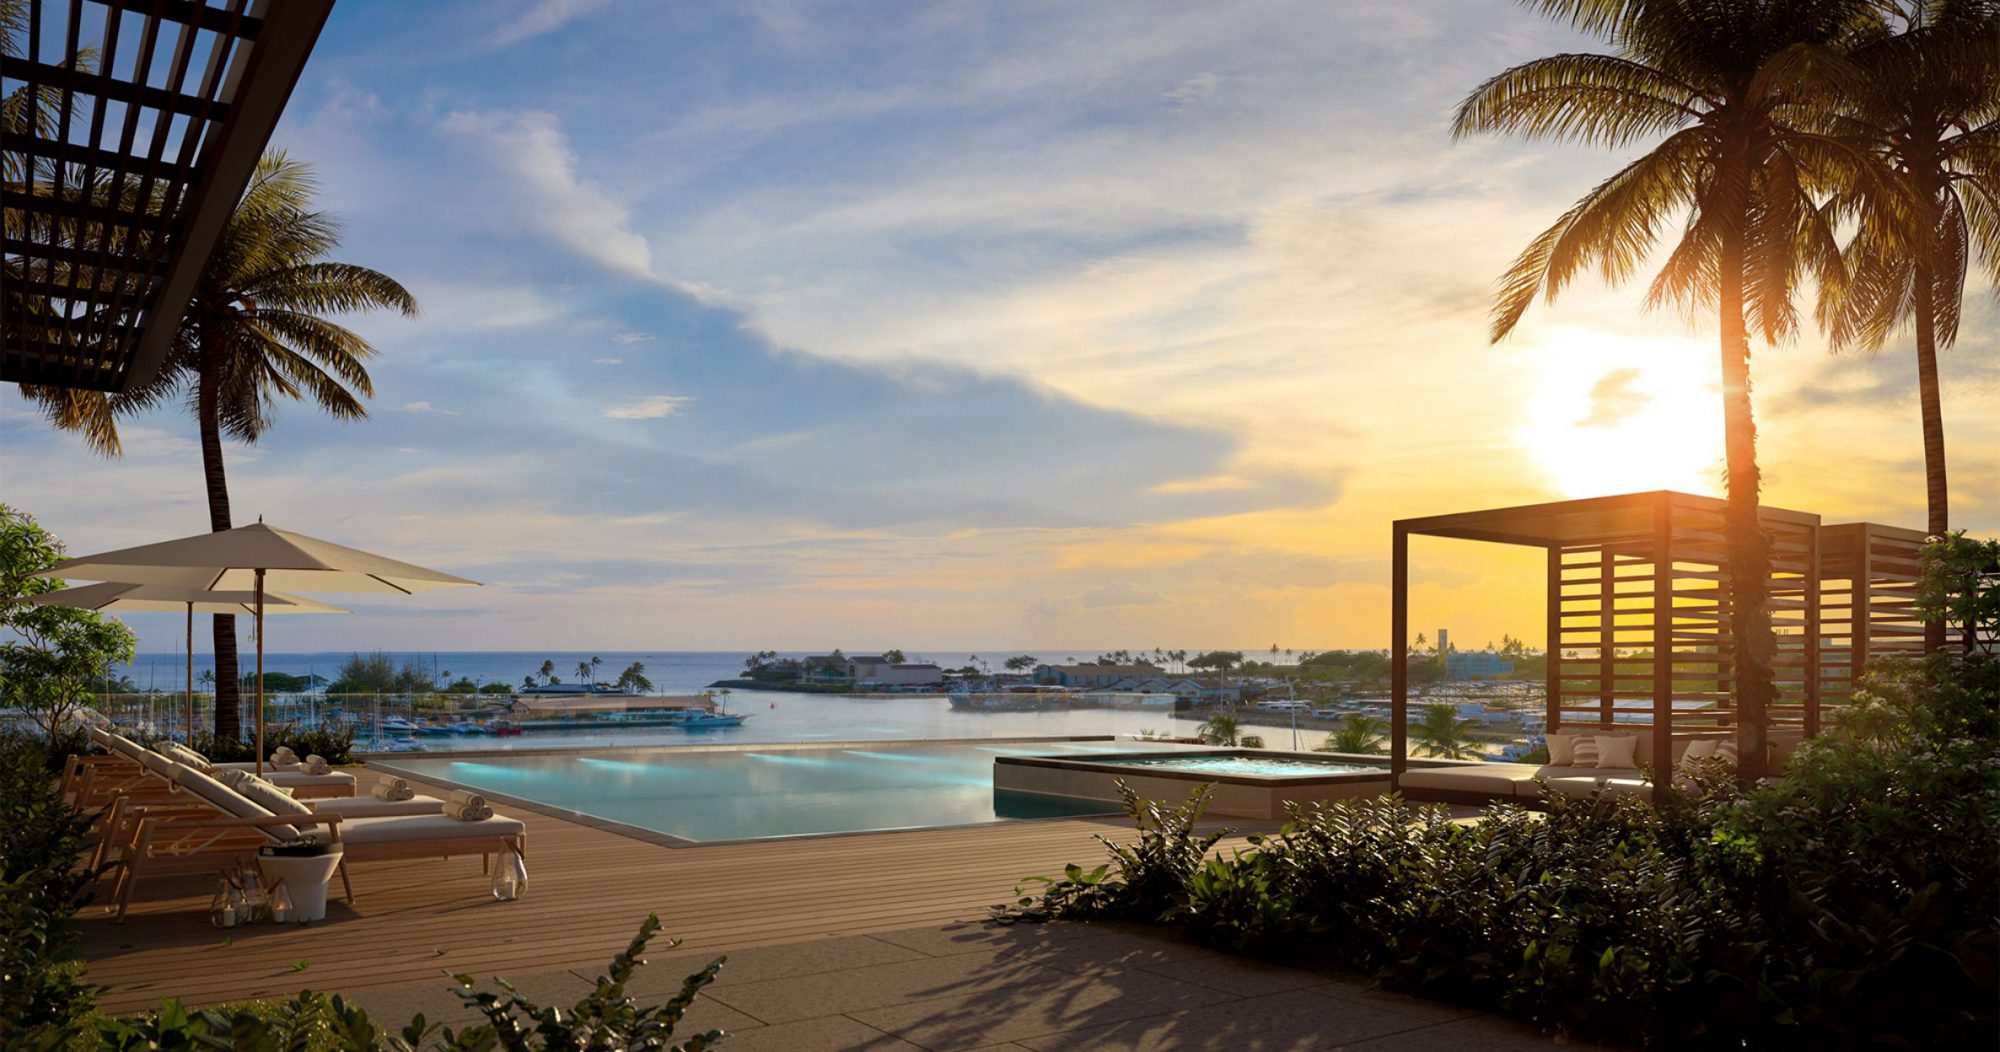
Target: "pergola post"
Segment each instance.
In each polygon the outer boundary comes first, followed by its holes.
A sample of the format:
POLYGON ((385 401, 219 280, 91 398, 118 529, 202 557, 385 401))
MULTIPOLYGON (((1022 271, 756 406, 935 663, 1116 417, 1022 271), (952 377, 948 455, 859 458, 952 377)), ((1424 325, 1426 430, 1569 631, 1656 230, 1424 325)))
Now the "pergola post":
POLYGON ((1563 546, 1559 543, 1551 543, 1547 548, 1547 580, 1546 593, 1547 615, 1547 632, 1545 650, 1545 735, 1554 733, 1561 728, 1561 646, 1563 630, 1562 603, 1562 588, 1563 546))
POLYGON ((1662 492, 1655 514, 1653 545, 1652 619, 1653 623, 1653 712, 1652 716, 1653 798, 1658 803, 1670 793, 1674 770, 1673 737, 1674 602, 1672 505, 1670 496, 1662 492))
POLYGON ((1803 717, 1804 733, 1807 738, 1817 738, 1820 729, 1821 623, 1820 528, 1815 526, 1810 533, 1810 545, 1805 578, 1805 633, 1804 712, 1803 717))
POLYGON ((1393 527, 1392 551, 1391 642, 1391 792, 1400 791, 1400 780, 1407 767, 1408 737, 1407 719, 1408 709, 1408 532, 1400 522, 1393 527))

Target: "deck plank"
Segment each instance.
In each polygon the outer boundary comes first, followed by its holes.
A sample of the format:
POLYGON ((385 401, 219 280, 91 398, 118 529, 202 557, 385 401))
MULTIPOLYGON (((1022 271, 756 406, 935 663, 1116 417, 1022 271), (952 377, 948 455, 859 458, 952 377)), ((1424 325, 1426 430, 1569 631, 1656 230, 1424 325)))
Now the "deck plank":
MULTIPOLYGON (((672 847, 648 842, 547 814, 509 811, 528 825, 529 894, 517 903, 492 902, 478 858, 354 863, 351 867, 357 902, 330 901, 327 921, 303 927, 266 925, 218 931, 205 918, 212 880, 176 877, 140 889, 126 924, 112 923, 108 906, 92 905, 81 916, 89 980, 108 988, 101 1003, 113 1013, 149 1008, 171 995, 191 1004, 292 994, 303 987, 352 992, 442 983, 446 972, 466 971, 478 976, 535 974, 568 967, 595 972, 625 946, 647 912, 659 912, 666 933, 684 940, 679 953, 708 953, 982 917, 1027 875, 1058 873, 1066 862, 1095 865, 1105 854, 1092 836, 1130 831, 1123 817, 1046 819, 952 828, 672 847)), ((1268 824, 1230 822, 1233 827, 1268 828, 1268 824)))

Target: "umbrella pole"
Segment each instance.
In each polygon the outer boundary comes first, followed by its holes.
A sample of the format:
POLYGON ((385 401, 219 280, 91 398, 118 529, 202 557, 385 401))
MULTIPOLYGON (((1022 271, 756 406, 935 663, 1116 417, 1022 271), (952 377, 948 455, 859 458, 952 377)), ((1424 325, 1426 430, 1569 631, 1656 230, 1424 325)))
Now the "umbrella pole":
POLYGON ((265 571, 259 568, 255 573, 255 604, 257 647, 257 687, 256 698, 257 774, 262 776, 265 750, 264 689, 264 593, 265 571))
POLYGON ((196 707, 194 684, 192 648, 193 628, 193 601, 186 603, 186 653, 187 699, 186 743, 192 749, 196 707))

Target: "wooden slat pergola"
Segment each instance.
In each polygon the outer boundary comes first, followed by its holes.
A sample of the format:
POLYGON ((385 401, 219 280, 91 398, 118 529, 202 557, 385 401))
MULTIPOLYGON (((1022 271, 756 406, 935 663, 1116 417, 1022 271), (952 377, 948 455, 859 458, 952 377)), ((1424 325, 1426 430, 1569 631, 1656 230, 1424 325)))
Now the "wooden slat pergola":
POLYGON ((11 99, 6 127, 0 130, 0 197, 4 197, 4 261, 0 270, 0 381, 119 392, 155 376, 196 282, 245 187, 330 12, 332 0, 29 0, 25 25, 12 32, 0 60, 0 93, 11 99))
MULTIPOLYGON (((1392 773, 1398 783, 1407 765, 1409 689, 1408 646, 1409 537, 1428 536, 1543 548, 1546 552, 1547 728, 1616 726, 1650 731, 1652 756, 1670 758, 1675 731, 1738 729, 1732 691, 1732 644, 1729 627, 1729 574, 1722 500, 1667 490, 1399 520, 1393 526, 1392 585, 1392 773)), ((1770 607, 1778 645, 1773 661, 1779 695, 1769 709, 1770 723, 1816 734, 1819 726, 1820 564, 1818 515, 1764 506, 1760 515, 1771 542, 1770 607)))
POLYGON ((1836 705, 1849 699, 1867 662, 1892 656, 1915 658, 1924 651, 1924 625, 1914 609, 1921 548, 1927 539, 1924 531, 1861 521, 1820 527, 1820 569, 1822 602, 1821 691, 1825 704, 1836 705))

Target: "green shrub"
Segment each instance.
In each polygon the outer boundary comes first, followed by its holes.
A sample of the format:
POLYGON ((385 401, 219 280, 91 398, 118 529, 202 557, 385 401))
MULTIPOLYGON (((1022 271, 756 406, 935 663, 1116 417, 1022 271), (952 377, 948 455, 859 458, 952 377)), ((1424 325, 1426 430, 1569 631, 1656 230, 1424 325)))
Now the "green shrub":
POLYGON ((74 958, 75 930, 71 921, 92 875, 76 865, 88 835, 88 821, 80 811, 63 803, 54 789, 44 740, 0 734, 0 1047, 32 1046, 42 1035, 62 1033, 90 1012, 96 990, 82 982, 74 958))
POLYGON ((334 1050, 362 1052, 409 1052, 422 1047, 459 1052, 502 1050, 506 1052, 611 1052, 640 1049, 697 1052, 714 1047, 727 1035, 714 1029, 671 1044, 675 1030, 701 989, 713 981, 723 962, 721 958, 684 980, 681 990, 664 1004, 641 1008, 625 991, 659 925, 657 915, 649 915, 626 950, 617 956, 589 994, 571 1008, 544 1007, 527 1000, 502 979, 497 992, 477 989, 470 975, 456 975, 456 993, 485 1017, 485 1022, 460 1030, 433 1025, 419 1015, 395 1034, 386 1031, 342 997, 307 991, 281 1002, 192 1012, 170 999, 158 1011, 131 1018, 101 1021, 98 1026, 102 1048, 116 1050, 211 1048, 276 1052, 334 1050))
MULTIPOLYGON (((288 747, 301 758, 317 753, 336 766, 354 762, 351 753, 356 732, 355 724, 345 724, 334 727, 303 728, 293 724, 267 726, 265 736, 266 756, 281 746, 288 747)), ((218 738, 208 730, 197 730, 191 748, 217 763, 248 762, 257 759, 254 735, 247 738, 218 738)))

